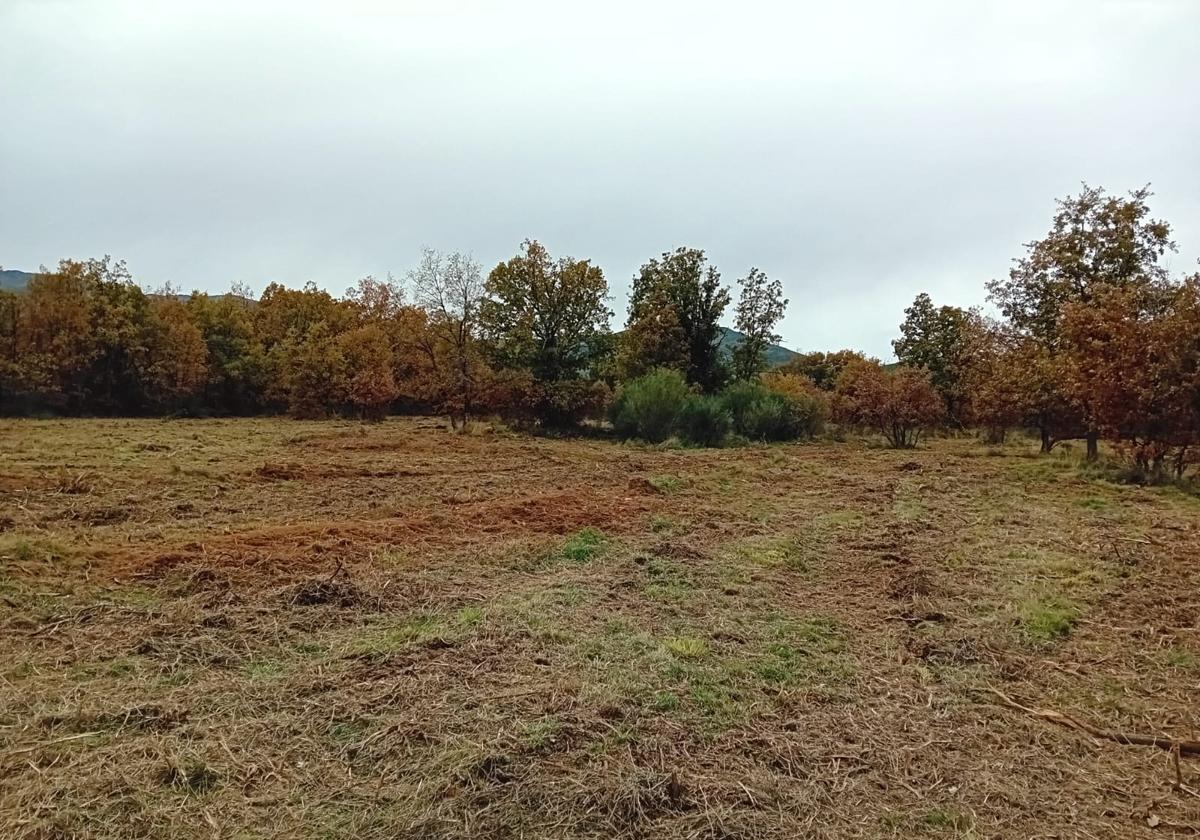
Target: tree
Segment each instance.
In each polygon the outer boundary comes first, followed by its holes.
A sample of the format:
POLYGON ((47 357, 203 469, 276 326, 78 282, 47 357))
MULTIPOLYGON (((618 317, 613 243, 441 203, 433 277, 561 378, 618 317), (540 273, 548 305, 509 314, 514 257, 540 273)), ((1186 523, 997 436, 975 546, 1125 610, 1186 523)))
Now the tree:
POLYGON ((207 379, 203 386, 203 404, 211 410, 227 414, 249 414, 263 407, 267 373, 265 353, 255 327, 253 312, 254 302, 248 290, 235 286, 229 293, 213 296, 195 291, 185 304, 191 319, 200 332, 206 347, 207 379))
POLYGON ((754 378, 767 367, 766 352, 769 345, 778 343, 782 338, 775 331, 775 327, 784 315, 788 302, 783 296, 780 280, 769 280, 764 272, 752 267, 746 277, 738 280, 740 291, 736 312, 735 326, 745 336, 732 353, 733 373, 736 378, 746 380, 754 378))
POLYGON ((487 363, 478 337, 480 309, 484 297, 485 285, 479 264, 469 257, 460 253, 442 254, 427 247, 418 266, 408 277, 417 302, 425 311, 427 318, 422 346, 429 364, 428 395, 438 407, 450 417, 452 427, 465 429, 472 416, 489 402, 485 397, 492 389, 492 372, 487 363))
POLYGON ((1152 479, 1161 478, 1168 460, 1176 477, 1181 477, 1189 463, 1189 456, 1200 437, 1200 275, 1195 275, 1163 295, 1155 295, 1150 301, 1135 288, 1115 288, 1099 293, 1089 305, 1074 302, 1065 308, 1062 326, 1067 352, 1066 377, 1069 388, 1102 432, 1126 452, 1140 472, 1152 479))
POLYGON ((14 397, 24 389, 24 374, 20 350, 22 335, 24 331, 24 314, 21 297, 12 292, 0 289, 0 414, 14 407, 14 397))
POLYGON ((180 407, 201 392, 208 379, 208 350, 203 334, 191 317, 187 307, 172 295, 159 295, 152 299, 150 309, 152 318, 148 343, 148 360, 143 375, 146 392, 152 406, 160 410, 180 407))
POLYGON ((932 383, 944 400, 948 419, 959 427, 964 423, 965 399, 963 378, 967 361, 966 331, 970 313, 954 306, 943 306, 935 308, 929 295, 923 291, 905 311, 905 319, 900 327, 902 336, 892 342, 897 359, 905 366, 928 369, 932 383))
POLYGON ((388 408, 400 393, 394 378, 392 351, 387 335, 379 324, 371 323, 338 335, 337 355, 345 366, 344 381, 344 396, 346 401, 357 409, 364 419, 377 420, 386 415, 388 408))
POLYGON ((656 369, 665 368, 682 372, 688 369, 690 357, 687 337, 680 324, 675 310, 663 287, 657 286, 650 290, 641 307, 641 315, 620 335, 617 349, 616 370, 619 379, 626 381, 640 377, 656 369))
MULTIPOLYGON (((1015 262, 1007 280, 995 280, 988 284, 990 297, 1000 308, 1014 330, 1036 342, 1055 367, 1064 349, 1062 331, 1064 312, 1070 304, 1090 305, 1108 289, 1132 290, 1156 295, 1166 279, 1166 269, 1158 263, 1167 252, 1176 250, 1167 223, 1150 217, 1147 202, 1151 194, 1148 187, 1130 192, 1128 198, 1107 195, 1103 189, 1085 186, 1079 195, 1059 201, 1050 231, 1043 239, 1026 244, 1027 254, 1015 262)), ((1097 421, 1077 405, 1079 416, 1070 418, 1067 425, 1083 427, 1089 458, 1097 455, 1097 421)), ((1064 431, 1042 428, 1043 439, 1064 437, 1064 431)), ((1096 383, 1091 380, 1079 384, 1084 391, 1096 383)))
POLYGON ((347 401, 348 369, 343 344, 325 321, 312 323, 304 332, 293 331, 273 349, 274 354, 272 387, 275 399, 283 401, 290 415, 299 419, 314 419, 326 417, 347 401))
POLYGON ((538 420, 554 425, 574 423, 586 413, 596 408, 603 391, 592 385, 600 352, 605 346, 611 312, 607 307, 608 289, 601 270, 587 261, 565 257, 554 261, 544 247, 534 240, 525 240, 520 254, 496 266, 488 276, 479 315, 481 327, 501 368, 527 372, 534 387, 528 396, 529 408, 538 420))
POLYGON ((378 280, 373 275, 368 275, 359 280, 357 284, 347 290, 345 298, 357 311, 361 320, 368 322, 385 322, 393 319, 405 309, 405 297, 403 288, 389 274, 385 280, 378 280))
POLYGON ((337 336, 359 324, 359 314, 353 303, 336 299, 311 283, 297 291, 273 283, 267 287, 254 311, 256 335, 262 344, 266 360, 267 382, 266 396, 271 402, 282 403, 294 417, 322 417, 345 402, 345 366, 337 336))
POLYGON ((941 422, 944 416, 944 406, 939 395, 932 385, 927 371, 904 367, 889 372, 876 362, 855 361, 846 365, 840 373, 835 390, 834 408, 836 419, 849 425, 878 430, 894 448, 909 448, 916 445, 923 431, 941 422))
POLYGON ((842 369, 849 363, 855 361, 879 361, 867 357, 859 351, 845 349, 832 352, 815 351, 797 355, 779 368, 781 372, 807 377, 822 391, 832 391, 842 369))
POLYGON ((1023 371, 1017 362, 1018 338, 1002 324, 987 320, 975 313, 970 313, 963 332, 964 358, 960 380, 963 399, 962 410, 967 421, 983 429, 988 443, 1003 443, 1009 430, 1027 420, 1032 414, 1030 397, 1022 380, 1023 371))
POLYGON ((664 299, 669 302, 686 342, 688 358, 685 374, 689 383, 696 384, 707 392, 716 391, 723 382, 725 373, 719 348, 722 333, 719 322, 730 301, 730 291, 721 285, 720 274, 714 267, 708 265, 703 250, 680 247, 646 263, 634 279, 630 295, 628 327, 632 328, 645 317, 652 317, 664 299))

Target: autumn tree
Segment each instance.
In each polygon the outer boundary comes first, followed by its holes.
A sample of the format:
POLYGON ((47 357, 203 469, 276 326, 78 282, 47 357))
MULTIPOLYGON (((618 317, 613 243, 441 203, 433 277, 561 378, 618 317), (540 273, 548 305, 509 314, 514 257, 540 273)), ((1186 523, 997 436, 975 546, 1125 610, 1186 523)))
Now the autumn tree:
POLYGON ((208 379, 208 349, 202 332, 192 319, 186 306, 173 293, 156 295, 150 302, 150 321, 145 366, 141 373, 146 394, 151 406, 159 410, 168 410, 183 407, 201 393, 208 379))
POLYGON ((16 397, 23 390, 23 368, 20 352, 21 341, 24 328, 24 315, 21 296, 5 290, 0 290, 0 412, 13 409, 16 397))
POLYGON ((389 274, 385 279, 380 280, 371 275, 365 276, 346 291, 345 299, 356 312, 361 322, 386 323, 396 318, 406 307, 404 288, 389 274))
POLYGON ((961 409, 966 421, 982 430, 986 441, 994 444, 1003 443, 1009 430, 1026 423, 1031 414, 1028 390, 1020 378, 1024 372, 1017 365, 1017 350, 1019 338, 1005 325, 972 312, 965 322, 963 331, 964 357, 960 380, 963 398, 961 409))
POLYGON ((803 376, 810 380, 822 391, 832 391, 841 371, 848 363, 856 361, 868 361, 868 357, 860 351, 846 349, 832 352, 816 351, 798 354, 779 368, 781 372, 803 376))
POLYGON ((1200 440, 1200 275, 1196 275, 1177 286, 1157 290, 1149 296, 1137 287, 1113 288, 1099 292, 1089 304, 1073 303, 1066 305, 1061 326, 1067 350, 1066 379, 1071 390, 1104 435, 1114 441, 1144 475, 1152 479, 1161 478, 1168 463, 1176 477, 1182 476, 1200 440))
MULTIPOLYGON (((1148 187, 1133 191, 1125 198, 1107 195, 1103 189, 1085 186, 1079 195, 1060 200, 1049 232, 1042 239, 1026 244, 1027 254, 1016 261, 1007 279, 989 282, 989 294, 1014 330, 1039 345, 1039 353, 1050 360, 1046 368, 1059 367, 1064 351, 1063 319, 1068 305, 1088 306, 1110 290, 1150 290, 1166 281, 1166 270, 1158 261, 1175 247, 1167 223, 1151 218, 1147 202, 1151 194, 1148 187)), ((1098 433, 1096 418, 1088 415, 1085 405, 1076 404, 1076 417, 1067 418, 1066 428, 1041 429, 1044 440, 1066 437, 1076 426, 1082 428, 1089 457, 1096 457, 1098 433)), ((1079 384, 1085 390, 1096 383, 1091 380, 1079 384)), ((1066 384, 1059 378, 1054 384, 1062 391, 1066 384)))
POLYGON ((970 313, 958 307, 948 306, 935 307, 929 295, 923 291, 905 311, 905 319, 900 326, 901 337, 892 341, 894 351, 899 362, 905 366, 928 369, 931 381, 945 403, 947 417, 952 424, 963 426, 965 419, 964 373, 968 359, 966 335, 970 313))
POLYGON ((470 420, 479 410, 492 407, 489 395, 493 394, 494 377, 480 341, 480 311, 486 289, 480 265, 468 256, 457 252, 446 254, 428 248, 423 251, 420 263, 408 276, 417 302, 424 310, 427 318, 420 344, 428 361, 427 395, 440 410, 449 416, 452 427, 465 429, 470 420))
POLYGON ((602 392, 595 384, 596 365, 601 351, 607 346, 609 312, 607 286, 601 270, 588 261, 563 257, 555 261, 537 241, 526 240, 519 255, 497 265, 488 276, 479 315, 481 328, 500 367, 528 373, 534 387, 527 400, 536 419, 552 425, 575 423, 581 416, 597 408, 602 392))
POLYGON ((310 282, 303 289, 295 290, 273 283, 267 287, 254 310, 256 334, 262 343, 267 369, 267 396, 272 402, 283 405, 294 417, 323 417, 340 406, 345 396, 345 360, 337 336, 358 324, 357 312, 352 303, 336 299, 310 282))
POLYGON ((654 316, 665 300, 674 311, 675 319, 683 333, 687 350, 687 365, 684 371, 688 381, 709 392, 717 390, 724 381, 725 371, 720 352, 721 329, 719 321, 731 300, 729 290, 721 284, 720 273, 708 264, 703 250, 680 247, 648 261, 633 280, 630 297, 627 327, 633 330, 642 319, 654 316))
POLYGON ((369 323, 340 334, 337 339, 337 347, 323 360, 328 364, 344 366, 344 371, 333 370, 329 384, 330 396, 334 396, 339 388, 345 401, 356 409, 364 419, 377 420, 385 416, 390 406, 400 393, 394 375, 392 346, 383 327, 377 323, 369 323))
POLYGON ((752 379, 767 367, 766 352, 769 346, 782 340, 775 328, 784 315, 788 302, 783 296, 780 280, 769 280, 764 272, 752 267, 746 277, 738 280, 740 291, 736 309, 735 328, 743 334, 742 341, 732 350, 732 369, 735 377, 744 380, 752 379))
POLYGON ((660 285, 647 291, 647 296, 640 306, 640 315, 620 334, 617 347, 616 372, 619 379, 626 381, 638 378, 656 369, 670 369, 682 372, 688 370, 690 358, 688 341, 666 289, 660 285))
POLYGON ((888 372, 877 362, 857 360, 849 363, 843 368, 837 380, 833 404, 835 417, 844 424, 879 431, 895 449, 914 447, 924 431, 939 424, 944 418, 944 404, 931 382, 927 371, 903 367, 888 372))

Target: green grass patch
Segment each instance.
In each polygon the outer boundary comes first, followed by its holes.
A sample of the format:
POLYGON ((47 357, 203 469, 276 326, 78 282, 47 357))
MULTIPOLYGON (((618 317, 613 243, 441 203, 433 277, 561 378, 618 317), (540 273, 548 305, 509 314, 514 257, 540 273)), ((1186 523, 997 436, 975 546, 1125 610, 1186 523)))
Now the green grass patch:
POLYGON ((520 739, 525 749, 532 751, 544 750, 552 746, 558 739, 563 729, 563 723, 550 715, 530 722, 523 726, 520 733, 520 739))
POLYGON ((921 821, 928 827, 951 829, 957 832, 966 831, 972 827, 972 821, 969 815, 965 814, 957 809, 949 807, 938 807, 926 812, 921 821))
POLYGON ((244 666, 244 670, 248 678, 255 681, 275 679, 282 676, 287 671, 281 661, 270 659, 252 661, 244 666))
POLYGON ((650 476, 648 480, 653 487, 662 493, 667 494, 677 493, 687 485, 681 477, 670 475, 657 475, 655 476, 650 476))
POLYGON ((768 568, 782 568, 799 572, 810 572, 816 563, 815 554, 806 542, 795 536, 773 536, 769 537, 754 537, 743 541, 734 548, 734 556, 737 560, 768 568))
POLYGON ((1189 649, 1174 645, 1163 651, 1162 658, 1165 666, 1180 670, 1193 671, 1197 669, 1198 661, 1197 656, 1189 649))
POLYGON ((608 540, 602 532, 597 529, 589 527, 580 530, 569 538, 560 549, 561 556, 565 559, 577 562, 585 562, 591 560, 602 551, 608 540))
POLYGON ((681 659, 692 660, 701 659, 708 655, 709 651, 707 643, 701 639, 689 636, 677 636, 666 639, 662 646, 673 655, 681 659))
POLYGON ((1070 602, 1056 596, 1042 596, 1030 599, 1021 604, 1019 611, 1020 628, 1025 637, 1036 644, 1049 644, 1068 635, 1080 617, 1080 612, 1077 606, 1070 602))
POLYGON ((29 537, 18 534, 0 534, 0 560, 5 560, 22 563, 37 562, 55 562, 67 559, 71 553, 69 548, 56 541, 40 537, 29 537))
POLYGON ((771 623, 768 638, 763 644, 753 665, 753 670, 762 681, 773 687, 791 687, 818 682, 841 682, 853 675, 853 667, 846 655, 846 646, 841 629, 834 620, 823 617, 814 617, 800 621, 777 619, 771 623))

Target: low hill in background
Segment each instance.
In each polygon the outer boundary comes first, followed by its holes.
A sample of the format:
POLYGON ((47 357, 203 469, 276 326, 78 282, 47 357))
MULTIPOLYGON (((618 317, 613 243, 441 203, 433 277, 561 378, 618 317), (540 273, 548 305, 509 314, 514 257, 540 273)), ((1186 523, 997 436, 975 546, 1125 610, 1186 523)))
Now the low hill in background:
POLYGON ((17 291, 23 291, 26 287, 28 283, 35 275, 31 273, 22 271, 9 269, 10 270, 0 270, 0 290, 17 291))
MULTIPOLYGON (((772 344, 767 347, 766 356, 767 364, 771 367, 778 367, 797 357, 798 353, 776 344, 772 344)), ((733 351, 745 338, 745 334, 730 328, 722 327, 722 336, 720 344, 722 353, 727 357, 731 356, 733 351)))

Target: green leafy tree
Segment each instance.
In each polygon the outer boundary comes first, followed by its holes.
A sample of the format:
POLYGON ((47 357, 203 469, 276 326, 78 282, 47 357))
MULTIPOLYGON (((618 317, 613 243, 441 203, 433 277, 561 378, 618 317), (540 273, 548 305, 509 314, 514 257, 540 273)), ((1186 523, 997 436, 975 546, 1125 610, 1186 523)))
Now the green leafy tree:
POLYGON ((949 422, 961 426, 965 421, 965 373, 968 360, 968 323, 972 314, 960 308, 951 306, 935 307, 929 295, 922 291, 905 311, 905 321, 900 325, 901 337, 892 342, 897 359, 904 365, 928 370, 932 384, 944 401, 949 422))
POLYGON ((673 310, 687 347, 687 366, 685 372, 688 381, 708 392, 717 391, 725 379, 725 369, 720 353, 721 328, 719 322, 730 301, 730 291, 721 284, 720 273, 708 264, 703 250, 680 247, 646 263, 634 279, 631 291, 627 326, 632 329, 644 318, 653 317, 665 299, 673 310))
POLYGON ((534 388, 527 402, 538 420, 554 425, 574 422, 593 407, 599 391, 591 387, 589 381, 595 378, 601 353, 609 347, 607 337, 609 329, 608 288, 601 269, 588 261, 565 257, 555 260, 539 242, 526 239, 519 255, 499 264, 489 273, 479 311, 480 324, 500 367, 529 373, 534 388))
POLYGON ((619 338, 616 363, 617 375, 621 380, 631 380, 659 368, 687 371, 690 358, 687 337, 680 325, 675 309, 663 288, 659 286, 650 290, 641 308, 641 316, 630 324, 619 338))
POLYGON ((775 331, 775 327, 784 315, 788 302, 783 296, 780 280, 769 280, 764 272, 752 267, 746 277, 738 280, 740 295, 736 308, 735 327, 744 334, 743 340, 732 351, 732 365, 734 376, 739 379, 750 380, 767 368, 766 352, 768 347, 779 342, 782 338, 775 331))
POLYGON ((206 345, 208 364, 206 381, 203 386, 203 403, 208 409, 224 414, 246 414, 255 412, 262 407, 267 374, 265 354, 254 324, 254 302, 247 289, 235 286, 229 293, 213 296, 195 291, 185 304, 191 318, 196 325, 206 345))

